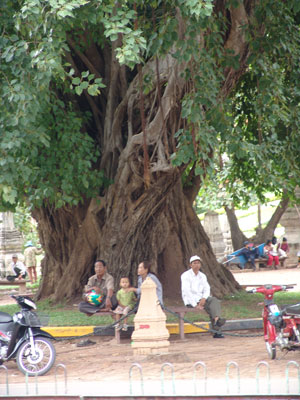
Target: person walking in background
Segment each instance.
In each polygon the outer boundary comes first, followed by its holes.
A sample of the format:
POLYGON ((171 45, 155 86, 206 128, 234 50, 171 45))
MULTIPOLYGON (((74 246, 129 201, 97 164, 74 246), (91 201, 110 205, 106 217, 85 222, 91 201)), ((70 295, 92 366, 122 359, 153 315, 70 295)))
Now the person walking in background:
POLYGON ((212 328, 215 332, 212 338, 224 338, 221 332, 221 327, 225 324, 226 320, 221 317, 221 302, 217 298, 210 295, 210 286, 204 273, 200 272, 200 269, 202 265, 202 259, 196 255, 190 258, 190 269, 184 272, 181 276, 181 284, 182 298, 185 306, 190 307, 197 308, 200 310, 205 310, 210 317, 212 328))
MULTIPOLYGON (((137 299, 135 293, 131 291, 127 291, 127 289, 131 287, 129 278, 127 277, 121 277, 120 282, 120 287, 121 289, 117 292, 116 297, 118 301, 118 305, 116 309, 113 311, 116 315, 116 320, 119 321, 121 315, 127 315, 134 307, 136 303, 137 299)), ((119 322, 116 326, 117 331, 118 330, 122 329, 123 331, 127 331, 128 327, 127 322, 127 318, 125 318, 122 326, 119 322)))
POLYGON ((38 249, 35 247, 31 241, 28 241, 25 245, 24 258, 24 262, 27 268, 28 273, 30 281, 33 283, 37 282, 37 275, 36 268, 37 264, 36 259, 36 255, 42 254, 43 250, 42 248, 38 249))

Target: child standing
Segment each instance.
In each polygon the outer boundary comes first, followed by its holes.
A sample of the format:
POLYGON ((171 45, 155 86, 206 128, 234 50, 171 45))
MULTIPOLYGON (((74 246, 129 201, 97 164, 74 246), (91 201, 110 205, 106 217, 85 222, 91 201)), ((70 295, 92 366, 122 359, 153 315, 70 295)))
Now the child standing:
MULTIPOLYGON (((136 301, 136 296, 134 292, 128 292, 127 289, 130 288, 130 281, 128 277, 122 277, 120 280, 120 285, 121 289, 117 292, 116 297, 118 301, 118 305, 116 309, 113 311, 116 315, 116 319, 118 322, 121 316, 122 315, 126 315, 134 308, 136 301)), ((123 326, 122 326, 118 323, 115 328, 118 330, 122 329, 123 331, 127 331, 128 327, 127 322, 127 317, 126 319, 125 317, 123 326)))

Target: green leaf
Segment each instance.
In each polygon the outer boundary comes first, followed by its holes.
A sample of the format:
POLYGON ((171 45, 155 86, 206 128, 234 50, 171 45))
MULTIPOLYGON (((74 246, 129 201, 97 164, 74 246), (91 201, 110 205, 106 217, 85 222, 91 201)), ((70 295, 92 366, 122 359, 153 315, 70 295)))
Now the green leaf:
POLYGON ((81 86, 76 86, 75 89, 76 94, 80 96, 82 94, 83 90, 81 86))
POLYGON ((81 81, 82 80, 78 77, 76 77, 72 79, 72 84, 75 85, 79 85, 81 81))

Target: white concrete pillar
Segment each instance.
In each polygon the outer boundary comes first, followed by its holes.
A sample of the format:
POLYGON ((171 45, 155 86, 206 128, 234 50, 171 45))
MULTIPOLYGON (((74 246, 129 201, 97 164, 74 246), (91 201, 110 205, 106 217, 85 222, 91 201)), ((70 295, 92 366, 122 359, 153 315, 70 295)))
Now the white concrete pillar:
POLYGON ((156 293, 156 285, 150 277, 146 278, 141 287, 141 296, 138 310, 134 320, 135 329, 132 335, 132 347, 134 351, 134 355, 143 354, 158 354, 167 353, 169 348, 169 333, 166 327, 166 317, 159 303, 156 293))

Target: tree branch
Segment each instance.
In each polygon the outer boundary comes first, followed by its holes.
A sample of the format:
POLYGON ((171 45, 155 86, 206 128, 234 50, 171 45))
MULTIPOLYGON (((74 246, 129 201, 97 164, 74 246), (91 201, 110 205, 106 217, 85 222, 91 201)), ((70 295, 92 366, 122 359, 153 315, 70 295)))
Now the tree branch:
POLYGON ((96 79, 97 78, 101 78, 101 74, 99 72, 95 67, 85 55, 85 54, 80 51, 77 47, 76 44, 70 36, 67 37, 67 42, 73 51, 74 51, 87 67, 91 73, 95 74, 96 79))
POLYGON ((226 97, 234 87, 236 82, 241 75, 244 71, 246 67, 246 62, 249 55, 248 52, 248 46, 245 37, 245 28, 249 23, 248 17, 242 0, 239 0, 239 5, 236 7, 230 5, 231 27, 230 32, 227 40, 224 46, 225 50, 231 50, 235 56, 239 55, 240 68, 236 70, 232 67, 226 68, 224 74, 226 78, 222 88, 221 95, 222 98, 226 97))

